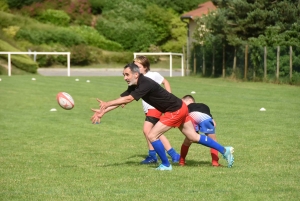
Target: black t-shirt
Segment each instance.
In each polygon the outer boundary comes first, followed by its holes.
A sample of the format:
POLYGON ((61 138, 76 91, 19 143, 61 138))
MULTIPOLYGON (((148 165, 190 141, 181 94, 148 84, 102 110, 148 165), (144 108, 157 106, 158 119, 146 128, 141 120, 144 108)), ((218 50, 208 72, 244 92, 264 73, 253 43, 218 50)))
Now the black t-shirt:
POLYGON ((213 118, 210 112, 210 109, 206 104, 202 103, 192 103, 188 105, 188 107, 189 113, 194 112, 200 112, 208 115, 212 118, 213 118))
POLYGON ((141 73, 138 79, 137 85, 135 85, 129 86, 127 90, 121 94, 122 97, 130 95, 137 101, 141 98, 146 102, 154 107, 158 110, 163 113, 168 112, 172 112, 176 111, 181 108, 182 104, 182 100, 177 97, 171 93, 170 93, 150 78, 144 76, 141 73))

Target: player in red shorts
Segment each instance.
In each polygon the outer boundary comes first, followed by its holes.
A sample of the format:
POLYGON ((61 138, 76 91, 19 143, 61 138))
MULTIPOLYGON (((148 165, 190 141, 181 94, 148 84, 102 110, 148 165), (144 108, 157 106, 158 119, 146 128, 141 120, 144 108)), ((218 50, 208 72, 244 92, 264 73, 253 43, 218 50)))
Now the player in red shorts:
MULTIPOLYGON (((144 135, 146 139, 149 151, 148 150, 148 155, 142 162, 141 160, 141 164, 145 164, 156 163, 157 161, 156 151, 154 149, 147 136, 153 126, 158 122, 160 117, 163 114, 155 108, 149 104, 142 100, 143 109, 146 116, 144 123, 143 129, 144 135)), ((163 84, 166 90, 170 93, 171 93, 171 87, 168 81, 161 75, 157 72, 154 72, 150 71, 150 63, 147 57, 143 56, 138 56, 134 59, 134 63, 139 67, 140 73, 147 77, 151 78, 153 80, 159 84, 163 84)), ((174 163, 178 163, 179 161, 180 156, 176 151, 171 145, 169 141, 165 136, 166 135, 161 135, 159 139, 160 139, 164 146, 168 154, 172 158, 172 162, 174 163)))
POLYGON ((157 83, 151 79, 140 74, 138 66, 133 63, 125 65, 123 72, 124 78, 128 85, 127 90, 121 94, 119 98, 107 102, 97 99, 100 103, 100 109, 91 109, 94 111, 94 115, 90 118, 93 123, 99 122, 104 113, 124 104, 130 103, 134 100, 138 101, 141 97, 146 102, 151 105, 164 114, 149 132, 148 138, 160 158, 162 163, 155 169, 160 170, 172 170, 172 166, 168 160, 163 144, 158 138, 167 131, 174 127, 178 127, 179 129, 191 142, 201 144, 208 147, 213 148, 219 151, 227 161, 228 167, 232 167, 234 160, 233 154, 234 150, 233 147, 224 147, 217 142, 204 135, 199 135, 195 130, 190 118, 187 106, 181 99, 170 93, 163 88, 157 83))

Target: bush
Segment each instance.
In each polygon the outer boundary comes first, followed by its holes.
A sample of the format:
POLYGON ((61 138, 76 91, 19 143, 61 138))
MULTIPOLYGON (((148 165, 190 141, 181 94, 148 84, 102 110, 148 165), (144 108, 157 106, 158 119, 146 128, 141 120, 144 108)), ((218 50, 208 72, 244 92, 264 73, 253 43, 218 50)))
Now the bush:
POLYGON ((119 43, 112 41, 108 40, 95 29, 91 27, 87 26, 73 26, 69 28, 74 32, 79 35, 85 40, 87 44, 93 46, 103 49, 111 51, 122 51, 123 49, 123 48, 119 43))
POLYGON ((78 46, 73 46, 71 49, 71 63, 74 65, 86 65, 90 64, 89 57, 90 59, 90 52, 88 46, 84 45, 76 45, 78 46))
POLYGON ((16 8, 18 9, 26 5, 31 5, 33 3, 37 2, 41 2, 44 0, 21 0, 23 1, 17 0, 6 0, 10 8, 16 8))
MULTIPOLYGON (((27 55, 11 55, 11 62, 18 68, 24 70, 28 72, 35 73, 37 72, 38 65, 27 55)), ((7 51, 18 52, 20 51, 4 41, 0 40, 0 51, 7 51)), ((8 59, 7 57, 9 56, 5 55, 0 55, 1 58, 8 59)))
POLYGON ((32 25, 33 24, 37 22, 36 20, 26 17, 18 15, 15 15, 8 13, 0 11, 0 27, 4 28, 12 26, 19 26, 19 27, 32 25))
POLYGON ((39 44, 52 44, 59 43, 68 47, 75 46, 73 45, 85 44, 85 42, 83 38, 69 29, 60 27, 60 28, 55 27, 51 26, 42 26, 36 25, 38 26, 32 26, 22 27, 17 33, 15 37, 17 39, 22 39, 27 40, 34 44, 38 45, 39 44))
POLYGON ((43 12, 39 15, 37 17, 38 20, 44 23, 48 23, 53 24, 59 26, 68 26, 70 22, 70 18, 68 14, 61 10, 57 10, 47 9, 47 10, 43 12))
MULTIPOLYGON (((54 65, 66 65, 67 63, 67 56, 65 55, 37 55, 36 58, 36 62, 42 67, 48 67, 54 65)), ((35 51, 38 52, 69 52, 69 49, 65 47, 59 45, 53 46, 52 47, 44 44, 40 45, 27 47, 33 52, 35 51)))
POLYGON ((9 9, 8 10, 8 5, 6 0, 0 0, 0 11, 8 11, 9 9))
POLYGON ((133 53, 131 52, 105 52, 101 55, 100 59, 102 62, 107 63, 123 63, 125 65, 127 63, 132 62, 133 58, 133 53))
POLYGON ((108 21, 104 19, 98 21, 96 27, 99 33, 100 33, 110 40, 115 41, 123 46, 125 50, 136 51, 140 51, 145 50, 152 44, 156 44, 157 34, 154 27, 142 21, 137 20, 133 21, 127 21, 123 18, 118 18, 113 21, 108 21))
POLYGON ((13 64, 20 69, 24 70, 24 71, 32 73, 36 73, 38 68, 38 65, 36 63, 31 60, 19 57, 15 56, 17 55, 12 55, 11 61, 12 63, 13 64))
POLYGON ((15 38, 14 37, 19 30, 21 28, 17 26, 10 26, 6 28, 3 28, 2 30, 6 35, 7 36, 11 38, 15 38))

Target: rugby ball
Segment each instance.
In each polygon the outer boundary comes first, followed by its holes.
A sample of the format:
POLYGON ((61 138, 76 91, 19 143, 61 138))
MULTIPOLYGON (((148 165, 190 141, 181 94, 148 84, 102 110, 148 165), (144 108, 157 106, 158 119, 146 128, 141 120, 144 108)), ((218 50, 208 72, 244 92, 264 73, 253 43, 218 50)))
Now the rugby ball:
POLYGON ((58 103, 63 109, 70 110, 74 107, 74 101, 71 95, 65 92, 59 92, 56 97, 58 103))

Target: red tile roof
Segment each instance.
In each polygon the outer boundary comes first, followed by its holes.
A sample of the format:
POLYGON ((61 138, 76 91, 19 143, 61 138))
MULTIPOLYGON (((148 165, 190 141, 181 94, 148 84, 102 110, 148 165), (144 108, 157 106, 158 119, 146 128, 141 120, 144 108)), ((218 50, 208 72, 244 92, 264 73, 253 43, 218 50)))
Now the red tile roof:
POLYGON ((197 9, 190 11, 182 15, 181 14, 181 19, 187 18, 190 19, 195 19, 197 17, 202 17, 200 16, 205 15, 212 11, 216 10, 217 9, 215 5, 210 1, 206 2, 202 4, 199 4, 197 9))

